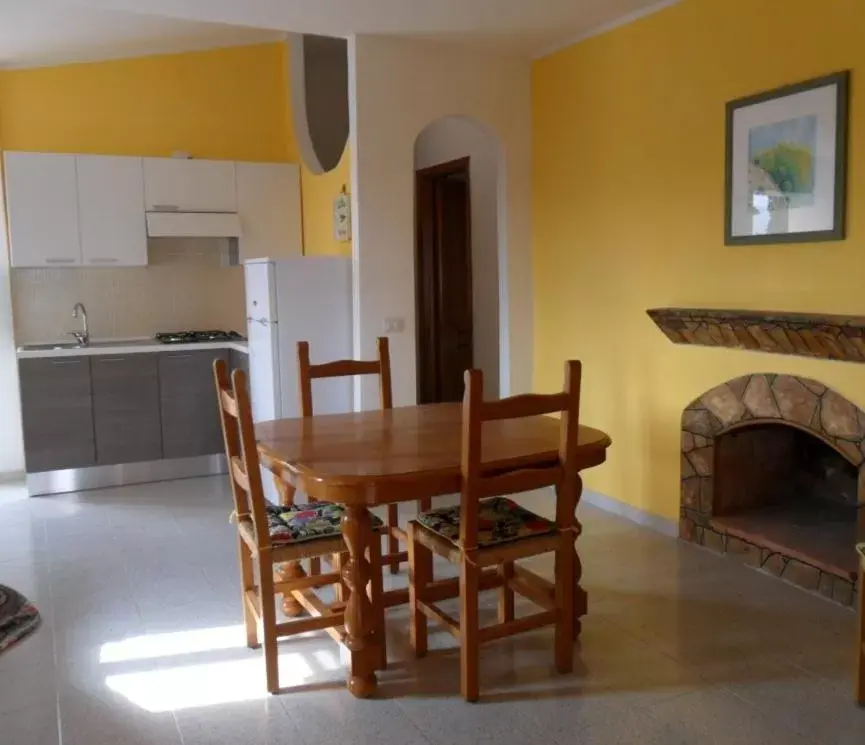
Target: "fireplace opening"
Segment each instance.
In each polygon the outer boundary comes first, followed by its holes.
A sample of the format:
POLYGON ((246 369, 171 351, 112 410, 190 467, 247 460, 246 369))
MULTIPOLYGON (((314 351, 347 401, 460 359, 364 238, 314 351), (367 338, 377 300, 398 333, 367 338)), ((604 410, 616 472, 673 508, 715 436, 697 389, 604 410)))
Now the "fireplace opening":
POLYGON ((855 550, 859 500, 858 469, 836 450, 818 437, 796 427, 780 423, 753 423, 719 434, 715 440, 714 486, 710 524, 715 530, 788 557, 793 557, 832 575, 855 580, 858 565, 855 550))

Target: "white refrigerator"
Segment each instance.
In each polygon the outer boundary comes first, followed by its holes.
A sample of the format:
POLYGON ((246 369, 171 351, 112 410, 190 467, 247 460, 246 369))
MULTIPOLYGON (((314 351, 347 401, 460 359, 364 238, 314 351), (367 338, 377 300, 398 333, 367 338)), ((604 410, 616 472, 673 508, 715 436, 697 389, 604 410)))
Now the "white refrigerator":
MULTIPOLYGON (((297 341, 309 341, 311 364, 352 358, 352 306, 351 259, 341 257, 298 257, 283 259, 256 259, 245 262, 247 334, 249 343, 250 389, 253 417, 256 422, 300 416, 298 381, 297 341)), ((314 413, 319 414, 351 412, 353 406, 353 391, 350 377, 313 381, 314 413)))

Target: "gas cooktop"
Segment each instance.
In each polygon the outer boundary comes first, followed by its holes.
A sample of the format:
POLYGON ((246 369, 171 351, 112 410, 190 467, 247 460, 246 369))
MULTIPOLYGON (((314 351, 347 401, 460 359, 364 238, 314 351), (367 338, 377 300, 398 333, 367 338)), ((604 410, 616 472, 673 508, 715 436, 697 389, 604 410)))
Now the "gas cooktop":
POLYGON ((155 334, 155 340, 163 344, 181 344, 215 342, 240 341, 245 341, 245 337, 234 331, 215 330, 201 331, 193 331, 160 332, 155 334))

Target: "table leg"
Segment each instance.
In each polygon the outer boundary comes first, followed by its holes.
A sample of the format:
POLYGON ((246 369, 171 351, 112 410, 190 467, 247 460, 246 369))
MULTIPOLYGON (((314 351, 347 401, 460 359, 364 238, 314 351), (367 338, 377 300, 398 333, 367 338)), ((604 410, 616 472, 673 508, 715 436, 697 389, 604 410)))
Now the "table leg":
MULTIPOLYGON (((298 561, 281 563, 273 568, 277 581, 286 581, 303 577, 307 575, 298 561)), ((296 488, 290 483, 282 478, 280 474, 274 471, 273 476, 275 486, 279 495, 281 504, 287 506, 293 504, 296 488)), ((283 596, 283 613, 290 618, 302 615, 304 611, 303 607, 289 594, 283 596)))
MULTIPOLYGON (((575 516, 574 527, 575 542, 574 546, 575 560, 574 570, 576 586, 575 597, 575 611, 574 638, 575 642, 579 637, 582 629, 582 617, 587 614, 588 594, 581 586, 582 570, 583 572, 582 563, 576 545, 576 541, 582 533, 582 526, 579 520, 575 516)), ((582 478, 578 476, 576 480, 576 504, 579 504, 583 488, 582 478)))
POLYGON ((346 637, 345 642, 351 657, 348 687, 351 693, 359 698, 368 698, 375 693, 377 686, 375 671, 381 661, 380 641, 377 634, 376 612, 370 596, 372 573, 375 569, 366 557, 373 540, 381 540, 373 533, 371 515, 364 506, 348 505, 343 518, 343 534, 349 553, 349 560, 343 570, 344 581, 348 595, 345 616, 346 637))

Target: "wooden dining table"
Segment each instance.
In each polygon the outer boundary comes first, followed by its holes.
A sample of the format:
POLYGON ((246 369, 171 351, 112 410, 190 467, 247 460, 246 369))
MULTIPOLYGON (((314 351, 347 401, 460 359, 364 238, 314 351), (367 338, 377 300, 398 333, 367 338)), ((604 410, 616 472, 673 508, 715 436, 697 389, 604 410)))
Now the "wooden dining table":
MULTIPOLYGON (((346 588, 344 642, 350 653, 348 688, 356 697, 372 697, 377 687, 376 670, 384 667, 384 639, 377 625, 375 602, 391 606, 408 601, 406 589, 383 592, 375 578, 369 548, 377 537, 369 507, 459 493, 461 484, 460 468, 462 408, 460 403, 445 403, 263 422, 254 426, 260 455, 282 485, 282 500, 289 503, 298 489, 312 499, 344 504, 343 533, 350 559, 343 568, 343 582, 346 588)), ((542 466, 558 459, 560 428, 558 419, 543 416, 485 423, 483 447, 484 468, 493 471, 542 466)), ((577 463, 580 470, 603 464, 612 439, 601 430, 580 426, 577 463)), ((459 589, 455 579, 436 582, 437 599, 456 596, 459 589)), ((588 599, 579 584, 581 565, 577 556, 577 616, 584 616, 588 599)), ((578 479, 577 494, 557 496, 578 504, 582 485, 578 479)), ((298 564, 283 569, 294 577, 303 573, 298 564)))

